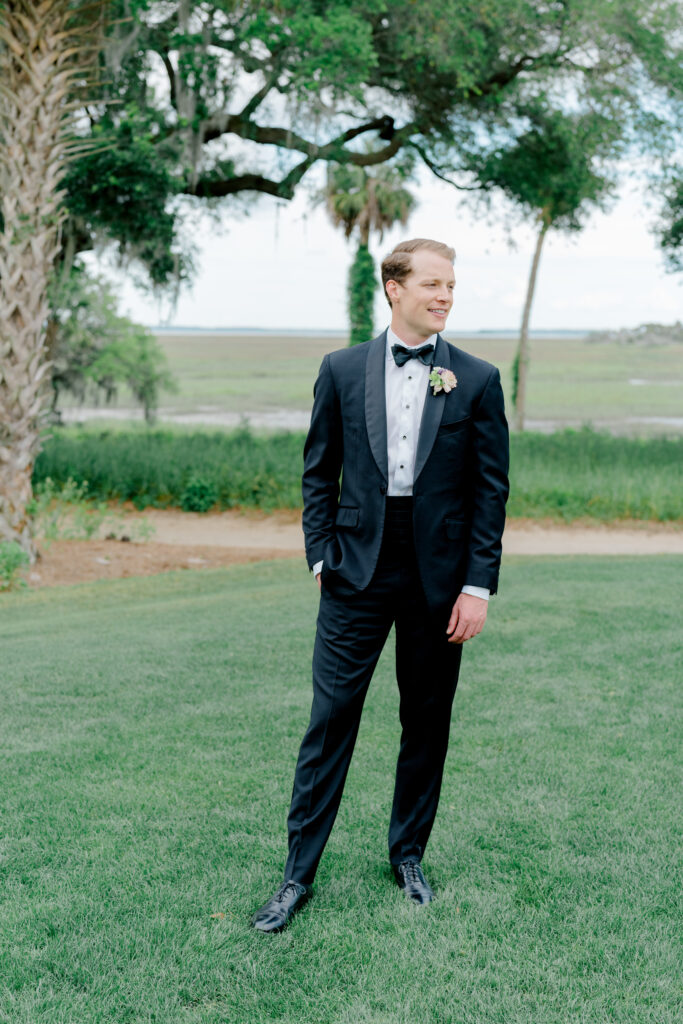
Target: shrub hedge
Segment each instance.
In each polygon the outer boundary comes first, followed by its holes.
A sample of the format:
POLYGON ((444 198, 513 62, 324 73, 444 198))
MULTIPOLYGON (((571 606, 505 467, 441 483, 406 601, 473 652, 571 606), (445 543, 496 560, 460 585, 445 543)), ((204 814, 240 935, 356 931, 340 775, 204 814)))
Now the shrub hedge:
MULTIPOLYGON (((123 431, 99 432, 69 428, 57 431, 46 443, 35 465, 34 484, 49 478, 64 486, 68 480, 87 484, 88 495, 96 499, 132 501, 138 508, 176 506, 204 511, 211 507, 297 508, 301 505, 300 483, 304 434, 283 432, 262 437, 242 428, 232 432, 123 431)), ((511 516, 548 517, 568 521, 583 517, 610 520, 617 518, 683 520, 683 439, 628 439, 584 429, 547 435, 528 433, 511 436, 511 493, 508 511, 511 516)))

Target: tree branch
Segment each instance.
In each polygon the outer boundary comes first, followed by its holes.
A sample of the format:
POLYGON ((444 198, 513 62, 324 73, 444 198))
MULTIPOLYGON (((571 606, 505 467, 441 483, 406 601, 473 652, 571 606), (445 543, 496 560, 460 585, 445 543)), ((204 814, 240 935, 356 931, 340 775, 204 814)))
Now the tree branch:
POLYGON ((169 56, 168 51, 159 49, 158 53, 165 67, 169 81, 170 89, 170 101, 173 108, 177 113, 177 86, 175 70, 169 56))
POLYGON ((450 178, 440 171, 432 160, 427 155, 423 147, 415 142, 408 143, 419 155, 430 171, 438 178, 442 180, 458 190, 469 191, 480 191, 482 187, 478 185, 472 186, 462 185, 450 178))
POLYGON ((384 138, 391 137, 391 143, 375 154, 348 153, 340 156, 340 162, 350 162, 363 166, 384 162, 397 152, 404 137, 416 129, 412 122, 397 131, 393 128, 393 119, 387 116, 379 117, 354 128, 348 129, 326 144, 319 146, 290 129, 255 124, 239 115, 216 116, 204 122, 202 136, 205 142, 214 140, 225 134, 233 134, 249 141, 299 151, 315 159, 325 158, 335 150, 342 150, 346 143, 368 132, 377 131, 384 138), (395 141, 398 135, 400 141, 398 146, 395 141))
POLYGON ((535 58, 525 54, 511 65, 496 72, 483 82, 475 91, 480 95, 487 95, 499 88, 507 85, 511 82, 524 70, 536 64, 539 58, 535 58))
POLYGON ((280 72, 279 68, 273 70, 272 74, 267 77, 264 84, 251 98, 246 104, 238 116, 242 120, 248 120, 260 105, 276 83, 280 72))
MULTIPOLYGON (((344 132, 323 146, 317 146, 296 135, 297 144, 288 148, 303 150, 306 154, 279 182, 258 174, 246 174, 224 179, 199 178, 195 186, 188 185, 183 189, 184 193, 205 197, 221 197, 243 191, 256 191, 289 200, 293 197, 295 188, 309 169, 319 160, 333 160, 339 163, 349 163, 359 166, 371 166, 383 163, 396 154, 415 130, 415 124, 409 123, 398 130, 393 130, 393 119, 383 117, 344 132), (389 127, 393 136, 390 142, 380 150, 368 153, 362 153, 346 150, 344 144, 363 133, 373 130, 388 134, 389 127)), ((267 141, 282 145, 283 141, 273 142, 290 137, 290 133, 283 129, 275 128, 261 128, 255 140, 250 135, 242 136, 261 142, 267 141)))
POLYGON ((198 179, 194 187, 188 187, 182 190, 185 194, 189 194, 203 198, 219 198, 242 191, 254 191, 271 195, 278 198, 291 198, 291 195, 284 195, 282 191, 283 183, 272 180, 257 174, 243 174, 224 180, 198 179))

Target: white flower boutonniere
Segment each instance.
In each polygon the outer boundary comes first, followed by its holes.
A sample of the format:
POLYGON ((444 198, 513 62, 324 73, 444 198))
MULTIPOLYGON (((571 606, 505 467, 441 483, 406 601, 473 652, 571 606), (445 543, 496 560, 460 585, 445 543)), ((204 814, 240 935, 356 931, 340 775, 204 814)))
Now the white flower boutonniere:
POLYGON ((447 394, 457 386, 457 379, 453 372, 443 367, 435 367, 429 375, 429 383, 433 390, 433 395, 443 392, 447 394))

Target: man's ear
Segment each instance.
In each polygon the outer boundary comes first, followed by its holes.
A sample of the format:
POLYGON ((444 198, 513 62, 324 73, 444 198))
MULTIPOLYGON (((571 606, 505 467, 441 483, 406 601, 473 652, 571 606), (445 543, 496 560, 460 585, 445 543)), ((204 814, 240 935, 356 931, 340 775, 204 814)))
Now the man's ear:
POLYGON ((388 296, 392 303, 398 299, 400 291, 400 286, 395 280, 391 279, 386 282, 385 288, 388 296))

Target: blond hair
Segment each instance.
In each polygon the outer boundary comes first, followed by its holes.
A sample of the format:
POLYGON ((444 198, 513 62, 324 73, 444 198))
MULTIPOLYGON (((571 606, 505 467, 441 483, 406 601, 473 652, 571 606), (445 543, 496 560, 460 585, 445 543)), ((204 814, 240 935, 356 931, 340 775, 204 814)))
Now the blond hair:
POLYGON ((399 284, 403 283, 412 270, 412 253, 421 250, 428 250, 438 254, 449 260, 452 265, 455 259, 455 250, 446 244, 435 240, 423 238, 416 238, 399 243, 383 260, 381 266, 381 275, 385 296, 391 307, 391 302, 386 289, 386 285, 389 280, 394 280, 399 284))

